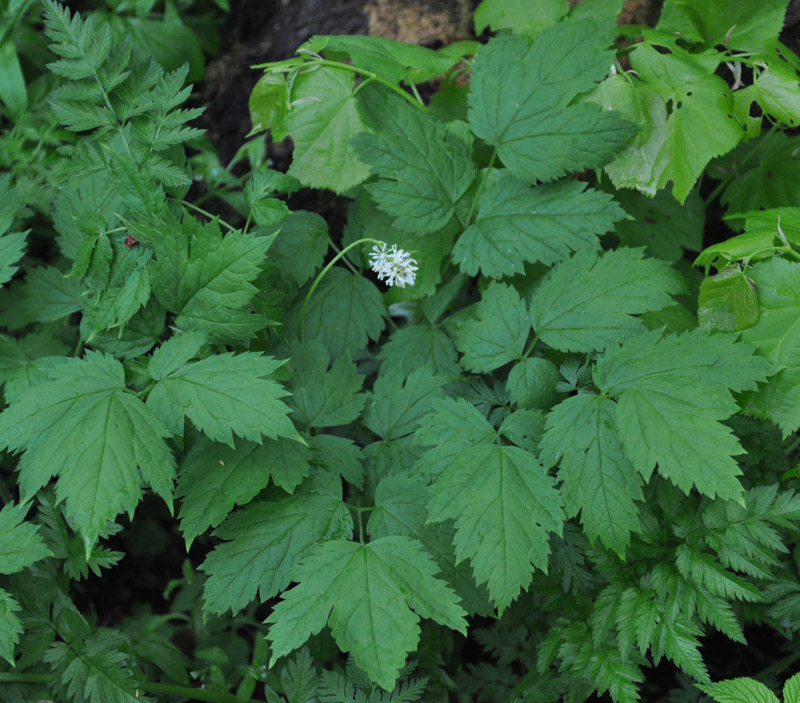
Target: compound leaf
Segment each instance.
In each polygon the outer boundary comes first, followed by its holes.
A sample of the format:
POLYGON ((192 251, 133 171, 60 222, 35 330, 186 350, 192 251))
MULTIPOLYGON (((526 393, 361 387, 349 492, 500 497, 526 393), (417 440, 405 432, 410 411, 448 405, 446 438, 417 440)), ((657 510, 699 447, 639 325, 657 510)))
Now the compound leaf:
POLYGON ((435 576, 438 568, 419 540, 404 536, 388 536, 364 544, 335 540, 317 546, 290 575, 298 583, 273 610, 267 620, 271 627, 268 637, 273 645, 271 667, 276 660, 297 648, 328 624, 339 647, 353 656, 355 662, 373 681, 386 690, 393 690, 407 654, 416 648, 420 635, 419 618, 428 618, 462 633, 466 631, 465 614, 452 590, 435 576))
POLYGON ((552 481, 533 455, 517 447, 482 444, 461 450, 431 488, 433 496, 428 506, 431 520, 441 521, 451 518, 455 520, 456 533, 454 542, 458 561, 469 557, 477 584, 486 583, 493 602, 501 609, 509 605, 532 580, 534 567, 546 571, 549 552, 548 532, 561 533, 564 520, 561 498, 552 481))

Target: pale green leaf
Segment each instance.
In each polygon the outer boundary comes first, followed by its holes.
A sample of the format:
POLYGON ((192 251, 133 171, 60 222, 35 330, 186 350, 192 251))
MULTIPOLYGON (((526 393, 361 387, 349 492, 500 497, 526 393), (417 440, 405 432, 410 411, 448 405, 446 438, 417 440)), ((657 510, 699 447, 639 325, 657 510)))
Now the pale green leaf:
POLYGON ((467 630, 463 610, 457 603, 457 596, 436 576, 437 569, 433 560, 418 540, 403 536, 382 537, 367 544, 342 541, 330 541, 316 547, 290 575, 298 583, 273 610, 266 621, 271 625, 268 637, 272 643, 272 666, 276 660, 297 648, 328 624, 340 649, 352 654, 355 663, 377 684, 386 690, 393 689, 408 654, 416 649, 420 637, 419 618, 428 618, 463 633, 467 630))
POLYGON ((784 703, 800 703, 800 673, 796 674, 786 681, 783 691, 784 703))
POLYGON ((19 262, 25 252, 27 232, 18 232, 14 233, 6 233, 0 236, 0 286, 9 281, 17 270, 19 262))
POLYGON ((718 703, 781 703, 772 691, 763 684, 751 678, 741 678, 730 679, 712 684, 696 684, 700 689, 709 695, 718 703))

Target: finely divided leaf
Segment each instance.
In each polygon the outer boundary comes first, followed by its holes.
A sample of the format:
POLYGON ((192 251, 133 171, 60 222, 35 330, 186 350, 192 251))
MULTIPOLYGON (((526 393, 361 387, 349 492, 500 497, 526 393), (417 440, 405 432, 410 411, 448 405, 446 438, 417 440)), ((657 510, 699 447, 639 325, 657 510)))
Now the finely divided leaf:
POLYGON ((132 513, 140 498, 143 480, 167 501, 171 501, 174 460, 163 439, 169 433, 158 417, 125 387, 124 368, 118 361, 96 352, 89 352, 84 359, 70 359, 58 367, 56 376, 29 389, 0 416, 0 434, 4 445, 15 451, 26 450, 18 465, 22 494, 27 499, 58 474, 57 496, 66 502, 67 515, 82 534, 88 549, 120 511, 132 513))
POLYGON ((8 502, 0 511, 0 574, 10 574, 18 572, 38 561, 52 555, 39 533, 37 526, 24 520, 30 506, 16 506, 8 502))
POLYGON ((616 404, 609 399, 587 394, 571 396, 547 415, 547 428, 541 446, 541 459, 547 467, 560 461, 558 477, 562 482, 561 493, 564 499, 567 517, 572 517, 580 511, 582 524, 587 535, 593 542, 599 537, 602 543, 623 557, 630 542, 630 533, 640 531, 639 510, 635 501, 643 501, 642 479, 624 453, 623 448, 615 429, 616 404))
MULTIPOLYGON (((698 688, 711 696, 713 700, 719 703, 780 703, 774 693, 762 683, 750 678, 741 677, 710 684, 697 684, 698 688)), ((790 703, 787 697, 786 703, 790 703)))
POLYGON ((420 542, 404 535, 378 538, 367 544, 336 540, 319 545, 290 575, 298 583, 273 610, 267 620, 271 625, 269 635, 273 648, 271 664, 298 647, 328 624, 339 647, 353 656, 355 662, 373 681, 386 690, 393 690, 408 653, 416 648, 420 635, 419 618, 428 618, 462 633, 466 631, 465 614, 452 590, 436 577, 437 567, 420 542))
POLYGON ((640 249, 620 249, 599 255, 590 250, 582 250, 556 267, 535 291, 531 301, 531 319, 534 330, 544 342, 562 351, 587 351, 600 350, 633 334, 644 331, 644 325, 635 315, 662 308, 672 303, 670 295, 682 292, 684 284, 680 275, 665 262, 654 259, 645 259, 640 249))
POLYGON ((200 568, 208 574, 204 588, 205 612, 219 614, 229 609, 236 613, 243 608, 258 595, 263 603, 289 585, 291 571, 312 547, 328 540, 348 538, 352 533, 353 525, 349 510, 337 495, 313 492, 287 497, 281 500, 256 502, 234 513, 213 534, 224 540, 208 556, 200 568))
POLYGON ((553 264, 567 257, 570 252, 585 248, 598 248, 597 235, 611 230, 616 222, 624 217, 624 213, 609 195, 586 187, 585 183, 569 180, 532 187, 505 172, 482 194, 476 220, 462 234, 453 248, 453 257, 463 270, 473 276, 479 272, 495 278, 521 273, 524 269, 524 263, 540 261, 545 264, 553 264))
POLYGON ((262 444, 239 440, 235 448, 214 442, 200 435, 192 445, 182 464, 176 495, 182 498, 180 528, 188 547, 195 538, 209 527, 216 527, 236 505, 246 504, 264 488, 269 480, 291 493, 309 473, 310 449, 298 442, 280 438, 276 440, 265 439, 262 444))
POLYGON ((394 96, 386 96, 377 90, 365 90, 359 97, 359 103, 367 123, 376 133, 362 133, 353 139, 353 144, 361 159, 372 166, 382 180, 365 186, 382 210, 395 217, 394 225, 398 228, 418 234, 427 234, 442 228, 453 216, 455 203, 463 195, 474 179, 476 173, 469 143, 435 119, 394 96))
POLYGON ((476 305, 477 317, 473 320, 468 320, 461 325, 455 339, 456 345, 463 355, 461 362, 464 367, 475 373, 487 373, 509 362, 521 359, 525 350, 525 344, 530 332, 530 326, 526 301, 522 300, 516 290, 509 285, 493 282, 483 293, 481 302, 476 305))
POLYGON ((431 520, 441 521, 451 518, 455 520, 456 534, 454 542, 458 560, 470 558, 477 584, 486 583, 496 607, 505 608, 531 583, 534 567, 546 571, 549 552, 549 532, 561 533, 564 520, 561 497, 543 468, 533 455, 517 447, 481 444, 460 451, 431 488, 433 497, 428 507, 431 520))
POLYGON ((639 128, 623 119, 618 114, 586 103, 571 104, 575 97, 592 89, 606 74, 613 60, 613 52, 606 50, 608 39, 595 20, 560 22, 544 31, 531 46, 524 37, 506 35, 493 38, 478 53, 474 66, 469 102, 469 118, 475 134, 496 147, 499 156, 512 173, 529 182, 554 180, 566 172, 601 166, 624 146, 639 128))
POLYGON ((187 364, 158 380, 147 399, 147 404, 164 422, 172 434, 182 434, 184 418, 188 417, 196 427, 213 440, 233 446, 233 434, 260 443, 262 435, 274 439, 280 436, 295 439, 300 438, 288 417, 289 408, 279 399, 288 394, 278 383, 267 379, 282 363, 253 351, 240 354, 225 353, 187 364))
POLYGON ((8 662, 11 666, 15 666, 14 653, 15 646, 19 641, 19 637, 24 631, 19 618, 16 613, 20 611, 21 607, 13 597, 6 591, 0 588, 0 656, 8 662))

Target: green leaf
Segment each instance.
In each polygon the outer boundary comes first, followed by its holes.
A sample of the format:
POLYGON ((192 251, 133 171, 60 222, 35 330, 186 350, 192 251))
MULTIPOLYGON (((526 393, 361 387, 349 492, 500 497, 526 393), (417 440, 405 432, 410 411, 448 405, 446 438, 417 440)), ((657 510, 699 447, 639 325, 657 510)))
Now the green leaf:
POLYGON ((608 398, 584 394, 570 397, 556 407, 547 415, 547 427, 541 446, 541 457, 546 467, 559 462, 558 478, 562 481, 561 494, 564 499, 566 516, 571 517, 580 512, 585 532, 593 543, 599 538, 606 548, 612 549, 623 558, 630 543, 630 532, 640 532, 639 509, 635 501, 643 500, 641 477, 626 456, 615 428, 616 404, 608 398))
POLYGON ((13 597, 6 591, 0 588, 0 656, 8 662, 11 666, 15 666, 14 655, 14 650, 15 646, 19 641, 19 635, 24 633, 19 617, 15 614, 20 611, 21 607, 13 597))
POLYGON ((354 76, 351 71, 328 67, 321 67, 316 71, 299 74, 294 81, 291 94, 292 108, 288 114, 286 131, 291 135, 294 145, 293 160, 288 172, 306 186, 317 188, 328 188, 336 192, 341 193, 359 184, 369 176, 370 170, 358 157, 350 139, 365 129, 357 107, 354 95, 354 76))
POLYGON ((412 71, 415 84, 427 81, 448 70, 454 64, 454 59, 432 49, 378 36, 358 36, 316 35, 302 45, 299 50, 307 49, 318 53, 324 50, 327 58, 342 59, 342 55, 349 56, 355 66, 377 74, 393 83, 407 82, 412 71))
POLYGON ((280 436, 295 439, 300 438, 288 417, 289 408, 279 399, 287 394, 277 382, 267 379, 282 363, 253 351, 240 354, 225 353, 187 364, 163 376, 157 374, 158 362, 150 361, 149 371, 157 382, 147 398, 147 406, 161 418, 172 434, 182 434, 184 420, 187 416, 197 428, 211 439, 233 446, 233 434, 260 443, 262 435, 274 439, 280 436))
POLYGON ((113 358, 89 351, 84 359, 69 359, 58 367, 56 376, 29 389, 0 416, 0 434, 4 445, 15 451, 26 450, 18 465, 21 492, 26 500, 58 474, 57 497, 65 501, 67 516, 81 533, 88 549, 107 528, 107 523, 122 511, 132 513, 141 496, 141 484, 146 481, 167 503, 171 501, 174 460, 163 439, 169 434, 161 421, 134 395, 124 385, 124 367, 113 358))
POLYGON ((800 427, 800 411, 797 400, 800 395, 800 378, 796 371, 800 361, 800 334, 795 323, 800 313, 800 264, 776 257, 764 262, 760 262, 748 269, 748 274, 757 287, 760 316, 757 323, 743 332, 743 340, 756 346, 760 354, 779 369, 779 373, 771 379, 770 383, 749 399, 749 403, 764 412, 778 424, 786 436, 800 427))
POLYGON ((309 473, 310 449, 297 442, 283 439, 265 440, 262 444, 240 441, 235 448, 211 441, 201 435, 191 446, 182 464, 176 494, 182 501, 180 513, 180 528, 188 547, 194 539, 208 528, 218 526, 235 506, 248 503, 272 480, 274 484, 291 493, 309 473))
POLYGON ((178 315, 174 324, 179 329, 204 331, 212 341, 224 341, 230 339, 246 339, 267 324, 267 320, 241 310, 259 290, 252 283, 261 273, 270 239, 231 231, 223 237, 217 220, 201 227, 186 216, 183 224, 191 234, 175 233, 155 240, 156 261, 153 270, 153 292, 163 306, 178 315))
POLYGON ((755 325, 758 321, 760 313, 758 292, 754 281, 737 267, 727 269, 716 275, 704 279, 700 287, 698 299, 698 325, 702 328, 725 331, 739 331, 755 325))
POLYGON ((308 438, 309 445, 313 453, 312 463, 322 466, 332 473, 338 473, 347 481, 360 489, 363 488, 364 478, 364 471, 361 461, 361 450, 352 440, 332 435, 322 434, 317 434, 308 438))
POLYGON ((674 262, 682 259, 685 250, 696 252, 702 248, 705 213, 702 200, 696 189, 691 191, 682 205, 675 198, 664 190, 650 197, 636 191, 622 190, 615 192, 615 198, 626 212, 634 218, 633 220, 622 220, 616 224, 615 231, 623 244, 630 247, 644 246, 647 255, 674 262))
POLYGON ((634 316, 664 307, 672 302, 670 295, 682 292, 684 285, 679 274, 665 262, 655 259, 644 259, 642 250, 624 248, 599 255, 586 248, 553 269, 534 292, 531 302, 531 321, 534 330, 545 343, 564 351, 584 351, 600 350, 631 335, 644 330, 642 322, 634 316))
POLYGON ((338 358, 329 370, 329 353, 319 340, 312 340, 291 350, 292 381, 289 386, 291 397, 287 402, 300 422, 307 428, 346 425, 354 421, 360 414, 366 399, 364 394, 360 392, 364 379, 357 371, 348 354, 338 358))
POLYGON ((475 35, 479 35, 489 26, 496 32, 503 30, 509 30, 517 34, 522 34, 530 39, 534 38, 546 28, 557 22, 567 14, 570 5, 564 0, 547 0, 533 4, 520 0, 483 0, 475 10, 474 17, 475 35))
POLYGON ((673 182, 672 194, 683 204, 710 159, 732 150, 744 136, 744 129, 733 116, 734 104, 731 90, 721 78, 712 74, 716 63, 707 71, 689 55, 676 48, 668 54, 663 54, 647 42, 638 45, 631 55, 631 62, 640 79, 613 76, 608 80, 615 88, 600 101, 604 108, 618 109, 630 119, 645 123, 638 137, 605 168, 616 188, 635 188, 651 196, 673 182))
POLYGON ((54 267, 40 267, 27 271, 23 287, 23 298, 21 302, 25 314, 30 316, 31 321, 48 322, 59 320, 71 314, 80 310, 82 306, 77 283, 73 280, 66 278, 60 270, 54 267))
POLYGON ((432 400, 443 397, 441 379, 433 375, 429 367, 420 367, 405 378, 398 368, 384 368, 374 384, 373 392, 369 394, 363 420, 364 424, 373 432, 386 440, 394 440, 409 434, 419 426, 423 417, 430 413, 432 400))
POLYGON ((11 574, 21 571, 35 562, 52 555, 50 549, 46 546, 39 533, 36 525, 24 520, 30 506, 16 506, 8 502, 0 511, 0 574, 11 574))
POLYGON ((427 618, 463 633, 467 632, 463 609, 457 605, 457 597, 443 582, 434 576, 437 571, 435 564, 420 542, 408 536, 382 537, 367 544, 332 540, 317 547, 290 576, 299 584, 286 593, 266 621, 271 625, 268 637, 273 645, 272 663, 302 645, 311 635, 320 631, 327 623, 340 649, 351 653, 356 664, 377 684, 386 690, 393 689, 408 653, 415 650, 420 637, 419 618, 427 618))
POLYGON ((530 332, 530 325, 527 306, 513 287, 493 281, 483 293, 481 301, 476 305, 476 318, 465 322, 459 328, 455 339, 456 345, 463 354, 461 362, 464 367, 475 373, 487 373, 509 362, 521 359, 525 350, 525 344, 530 332))
POLYGON ((606 50, 611 41, 594 20, 559 23, 547 29, 530 45, 525 38, 518 36, 495 37, 479 50, 474 66, 469 102, 469 120, 476 135, 496 147, 498 156, 514 175, 529 182, 554 180, 568 171, 577 171, 602 165, 613 157, 637 131, 637 127, 617 114, 587 103, 570 104, 576 96, 592 89, 606 74, 613 60, 613 52, 606 50))
POLYGON ((142 703, 143 699, 137 695, 136 683, 130 668, 124 665, 129 656, 121 649, 125 644, 125 639, 118 631, 106 629, 97 629, 83 642, 69 644, 65 642, 54 642, 45 654, 44 661, 52 667, 56 681, 60 683, 65 695, 74 700, 84 700, 88 703, 142 703))
POLYGON ((722 6, 714 0, 667 0, 662 11, 657 28, 667 32, 679 34, 685 41, 701 43, 709 48, 721 44, 731 49, 745 50, 755 52, 764 51, 767 43, 781 33, 788 0, 743 0, 729 6, 722 6))
MULTIPOLYGON (((9 281, 17 270, 19 261, 25 252, 27 232, 17 232, 15 233, 7 233, 0 235, 0 270, 0 286, 9 281)), ((0 67, 0 76, 3 70, 0 67)))
POLYGON ((796 674, 786 681, 783 691, 784 703, 800 703, 800 674, 796 674))
POLYGON ((314 293, 306 310, 304 325, 305 333, 312 333, 324 342, 331 357, 338 358, 347 352, 356 353, 366 345, 369 339, 377 340, 384 327, 385 308, 376 286, 364 277, 352 274, 337 266, 328 272, 314 293))
POLYGON ((599 246, 596 235, 612 230, 615 221, 622 219, 625 214, 607 194, 586 188, 586 184, 578 181, 565 181, 531 188, 523 182, 507 174, 502 174, 482 195, 476 221, 463 232, 453 249, 453 257, 462 270, 474 276, 479 272, 497 278, 523 272, 525 262, 555 263, 566 258, 571 251, 599 246))
POLYGON ((0 45, 0 99, 7 107, 9 116, 16 118, 25 108, 28 100, 25 79, 13 39, 13 34, 9 34, 0 45))
POLYGON ((266 229, 267 234, 279 232, 269 251, 269 261, 275 264, 275 270, 278 276, 300 286, 310 279, 322 264, 329 245, 327 223, 319 214, 300 210, 292 212, 277 225, 266 229), (297 251, 303 251, 303 256, 297 256, 297 251))
POLYGON ((506 385, 511 401, 523 408, 549 409, 558 396, 556 389, 556 385, 561 379, 555 364, 547 359, 535 357, 528 357, 515 364, 510 370, 506 381, 506 385))
POLYGON ((763 111, 785 125, 796 127, 800 122, 800 95, 798 95, 798 78, 797 71, 800 67, 800 59, 786 47, 773 39, 767 43, 768 48, 763 55, 758 57, 753 83, 735 94, 737 114, 741 120, 743 115, 749 116, 752 104, 755 100, 763 111))
POLYGON ((215 547, 200 567, 208 575, 204 587, 205 612, 220 614, 229 609, 236 614, 258 595, 262 602, 267 601, 289 585, 291 572, 312 547, 328 540, 345 539, 352 535, 353 527, 350 511, 338 496, 333 493, 304 492, 275 501, 256 502, 234 513, 214 532, 215 536, 225 541, 215 547))
POLYGON ((290 109, 288 84, 284 76, 270 73, 266 73, 257 82, 251 92, 248 103, 252 127, 251 134, 270 128, 275 142, 281 141, 287 136, 287 127, 286 120, 290 109))
POLYGON ((469 557, 477 584, 486 583, 493 601, 498 608, 504 609, 532 582, 534 566, 546 572, 549 552, 548 532, 560 534, 564 520, 561 498, 552 481, 533 455, 516 447, 482 444, 461 450, 431 488, 433 496, 428 506, 431 520, 441 521, 451 518, 455 520, 456 533, 454 542, 458 561, 469 557))
POLYGON ((457 363, 458 354, 450 338, 438 328, 427 324, 419 324, 403 327, 393 332, 390 338, 382 346, 379 356, 387 364, 397 367, 405 376, 420 366, 429 365, 437 376, 450 377, 461 374, 461 370, 457 363))
POLYGON ((696 684, 698 688, 709 695, 719 703, 781 703, 772 691, 763 684, 751 678, 740 677, 711 684, 696 684))
POLYGON ((441 229, 454 215, 456 203, 473 181, 476 173, 471 154, 471 145, 450 129, 424 112, 409 106, 406 102, 377 90, 365 90, 359 97, 359 106, 369 127, 374 130, 376 134, 362 133, 353 138, 352 142, 361 159, 371 165, 382 180, 364 186, 378 204, 380 209, 395 217, 394 224, 400 229, 419 234, 426 234, 441 229))
POLYGON ((702 329, 679 336, 670 336, 659 340, 659 332, 650 332, 628 340, 617 349, 611 350, 598 362, 592 375, 597 386, 608 394, 619 399, 615 424, 627 457, 647 481, 656 465, 661 473, 687 494, 693 485, 702 493, 711 497, 741 500, 742 487, 737 477, 742 471, 732 457, 744 452, 738 440, 722 422, 739 409, 729 391, 751 390, 772 371, 764 359, 752 355, 753 347, 736 342, 734 336, 719 334, 708 336, 702 329))

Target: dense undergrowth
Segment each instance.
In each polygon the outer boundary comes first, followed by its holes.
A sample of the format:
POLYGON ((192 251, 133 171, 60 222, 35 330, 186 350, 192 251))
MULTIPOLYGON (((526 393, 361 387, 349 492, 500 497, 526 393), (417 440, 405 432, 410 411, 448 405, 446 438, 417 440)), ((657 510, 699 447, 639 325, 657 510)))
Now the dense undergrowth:
MULTIPOLYGON (((114 1, 81 15, 54 1, 7 0, 0 32, 0 375, 3 385, 0 543, 0 700, 123 703, 157 699, 231 702, 446 701, 553 703, 562 700, 770 701, 800 660, 797 430, 800 426, 800 140, 800 59, 778 41, 788 1, 667 0, 656 28, 615 25, 619 1, 518 3, 484 0, 475 13, 475 32, 492 37, 433 50, 372 37, 316 36, 292 59, 266 65, 251 98, 252 138, 226 166, 193 123, 202 110, 185 104, 215 40, 209 5, 114 1), (144 583, 149 575, 128 565, 137 554, 164 555, 164 597, 124 600, 115 572, 144 583), (341 196, 347 223, 339 233, 315 212, 288 209, 286 197, 305 188, 327 189, 341 196), (288 173, 272 170, 265 155, 265 133, 295 145, 288 173), (758 668, 734 670, 743 650, 751 634, 770 643, 758 668)), ((787 702, 800 696, 796 677, 785 684, 787 702)))

